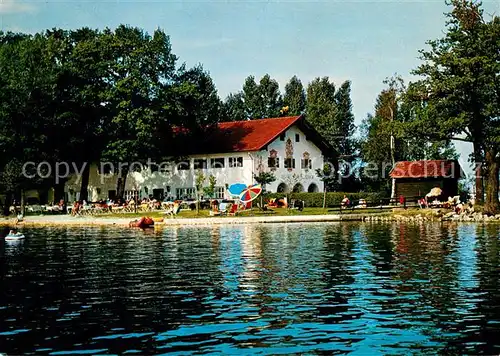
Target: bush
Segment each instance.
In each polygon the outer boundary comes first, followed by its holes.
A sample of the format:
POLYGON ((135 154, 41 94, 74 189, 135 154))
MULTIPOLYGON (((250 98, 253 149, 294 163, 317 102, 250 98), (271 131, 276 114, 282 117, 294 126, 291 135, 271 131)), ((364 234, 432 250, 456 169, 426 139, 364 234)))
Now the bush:
MULTIPOLYGON (((326 207, 339 207, 345 194, 353 204, 357 206, 359 199, 365 199, 370 206, 371 202, 377 202, 385 196, 380 193, 374 193, 364 192, 356 193, 334 192, 327 192, 326 199, 326 207)), ((306 192, 302 193, 288 193, 289 199, 303 200, 305 203, 305 207, 322 207, 323 205, 324 193, 316 192, 318 193, 309 193, 306 192)), ((274 198, 282 198, 288 195, 286 193, 264 193, 264 199, 267 200, 274 198)))

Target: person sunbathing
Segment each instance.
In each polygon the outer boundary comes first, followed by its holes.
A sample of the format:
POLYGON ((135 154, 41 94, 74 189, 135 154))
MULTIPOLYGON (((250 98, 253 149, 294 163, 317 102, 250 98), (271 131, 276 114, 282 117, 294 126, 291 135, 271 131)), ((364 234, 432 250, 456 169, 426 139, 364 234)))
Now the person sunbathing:
POLYGON ((346 208, 350 206, 350 201, 349 199, 345 194, 344 197, 341 202, 341 207, 345 209, 346 208))

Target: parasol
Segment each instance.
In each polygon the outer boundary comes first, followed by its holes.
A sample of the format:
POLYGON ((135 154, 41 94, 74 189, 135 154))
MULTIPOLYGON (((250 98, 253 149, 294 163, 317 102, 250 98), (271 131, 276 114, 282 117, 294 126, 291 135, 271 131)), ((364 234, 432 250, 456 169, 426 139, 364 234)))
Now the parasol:
POLYGON ((262 191, 262 186, 259 184, 255 184, 243 190, 239 196, 241 202, 246 203, 247 203, 257 198, 262 191))
POLYGON ((242 192, 243 190, 247 188, 248 187, 244 184, 240 183, 236 183, 229 186, 228 190, 231 195, 235 196, 239 196, 242 192))
POLYGON ((430 192, 425 196, 427 197, 437 197, 441 195, 442 193, 442 189, 438 187, 434 187, 436 188, 432 188, 430 192))

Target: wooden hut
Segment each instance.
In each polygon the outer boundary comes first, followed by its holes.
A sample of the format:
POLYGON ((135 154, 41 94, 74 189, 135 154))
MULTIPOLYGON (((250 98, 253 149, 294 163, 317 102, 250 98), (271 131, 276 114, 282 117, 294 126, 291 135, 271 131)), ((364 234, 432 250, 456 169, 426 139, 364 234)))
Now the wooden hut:
POLYGON ((396 197, 403 196, 407 198, 423 197, 430 192, 432 188, 439 187, 442 191, 441 197, 436 197, 441 200, 446 200, 450 197, 458 195, 458 180, 463 177, 463 172, 457 160, 423 160, 421 161, 405 161, 397 162, 395 166, 390 173, 390 177, 395 179, 396 187, 396 197))

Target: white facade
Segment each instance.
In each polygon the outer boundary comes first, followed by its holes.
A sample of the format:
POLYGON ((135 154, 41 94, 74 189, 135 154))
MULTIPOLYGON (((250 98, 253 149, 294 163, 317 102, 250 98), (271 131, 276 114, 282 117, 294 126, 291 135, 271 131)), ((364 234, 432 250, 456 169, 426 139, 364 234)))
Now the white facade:
MULTIPOLYGON (((140 198, 152 195, 157 198, 170 197, 176 199, 195 198, 195 177, 201 173, 206 177, 213 175, 216 179, 216 198, 228 198, 227 187, 235 183, 254 184, 253 174, 257 174, 262 171, 271 172, 275 175, 276 181, 266 186, 266 191, 323 191, 323 183, 316 175, 315 170, 323 167, 324 161, 321 151, 314 143, 308 140, 305 135, 298 127, 293 125, 264 149, 260 151, 197 155, 190 156, 185 162, 189 161, 189 169, 187 163, 174 164, 170 163, 159 164, 158 170, 148 168, 141 171, 131 172, 127 176, 125 188, 125 198, 132 197, 136 190, 140 198), (201 169, 195 169, 194 165, 206 162, 201 169)), ((117 180, 117 175, 111 175, 99 174, 99 165, 92 165, 88 187, 89 191, 89 200, 94 201, 111 197, 116 192, 117 180)), ((68 201, 79 199, 80 183, 80 178, 76 175, 70 178, 65 187, 68 201)), ((205 185, 209 185, 207 177, 205 185)))

